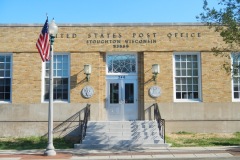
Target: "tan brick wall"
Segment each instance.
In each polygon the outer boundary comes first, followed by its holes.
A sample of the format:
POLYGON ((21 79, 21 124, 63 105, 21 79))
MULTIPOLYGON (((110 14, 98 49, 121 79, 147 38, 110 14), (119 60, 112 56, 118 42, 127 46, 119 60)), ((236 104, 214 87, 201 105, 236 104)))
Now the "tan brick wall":
MULTIPOLYGON (((90 102, 95 103, 104 103, 105 93, 105 54, 101 54, 97 52, 93 53, 71 53, 71 95, 70 95, 72 103, 86 103, 90 102), (90 85, 94 87, 95 92, 93 97, 90 99, 84 99, 81 95, 81 90, 85 85, 90 85), (83 69, 84 64, 92 64, 92 72, 89 83, 85 81, 85 75, 83 69)), ((153 102, 164 103, 173 101, 173 85, 172 52, 144 52, 143 58, 144 64, 144 83, 143 81, 144 89, 144 95, 139 91, 140 99, 144 98, 144 102, 147 103, 153 102), (154 99, 149 96, 148 91, 151 86, 155 84, 155 82, 151 80, 152 76, 151 68, 154 63, 160 64, 161 71, 159 75, 157 76, 156 85, 161 86, 162 95, 158 98, 154 99)), ((40 58, 38 54, 28 53, 13 53, 13 70, 12 103, 41 103, 41 76, 42 66, 40 58), (27 89, 31 87, 31 90, 27 89)), ((202 70, 202 95, 203 102, 231 102, 231 76, 222 69, 222 65, 224 61, 221 57, 216 57, 210 52, 201 52, 202 70)), ((138 64, 141 65, 142 61, 138 64)))
POLYGON ((146 103, 156 103, 154 102, 161 103, 172 102, 173 100, 173 76, 172 61, 173 53, 171 52, 144 52, 144 96, 145 94, 144 101, 146 103), (161 89, 161 96, 157 98, 153 98, 149 96, 149 88, 154 85, 158 85, 161 89), (159 64, 160 66, 160 74, 157 75, 156 82, 153 81, 152 76, 153 76, 152 71, 152 64, 159 64))
POLYGON ((100 58, 100 54, 97 52, 94 52, 90 53, 71 53, 71 75, 70 80, 71 78, 71 102, 74 103, 99 103, 99 99, 100 93, 99 94, 100 81, 99 83, 100 75, 99 64, 100 58), (81 92, 83 88, 88 85, 93 86, 94 90, 94 96, 89 99, 82 97, 81 92), (86 76, 84 73, 84 64, 91 64, 92 68, 92 72, 90 76, 90 80, 86 82, 86 76))
POLYGON ((41 86, 42 78, 41 80, 42 70, 42 65, 41 60, 39 54, 27 53, 13 53, 12 75, 12 103, 15 104, 41 103, 41 86))
MULTIPOLYGON (((58 37, 55 39, 54 46, 55 52, 63 52, 70 53, 71 77, 70 103, 62 103, 54 104, 54 121, 64 121, 81 110, 83 110, 87 103, 91 103, 91 120, 106 120, 106 108, 105 104, 106 90, 106 82, 105 78, 106 74, 106 52, 134 52, 138 53, 138 89, 139 119, 150 119, 154 117, 147 117, 146 111, 153 103, 158 102, 162 117, 166 119, 167 129, 168 132, 174 131, 205 132, 235 132, 239 130, 238 123, 239 111, 239 105, 236 103, 232 103, 231 82, 231 76, 226 74, 221 68, 224 59, 220 57, 215 57, 211 52, 211 48, 223 45, 221 37, 207 26, 189 25, 177 25, 121 26, 114 25, 98 26, 74 26, 60 25, 58 37), (202 92, 202 98, 203 102, 197 103, 174 103, 173 78, 173 52, 189 52, 191 51, 201 52, 202 92), (129 43, 128 48, 114 48, 112 43, 96 44, 87 44, 86 40, 121 40, 121 45, 125 44, 124 40, 156 40, 156 43, 129 43), (86 99, 81 96, 81 90, 85 85, 90 85, 94 87, 95 92, 92 98, 86 99), (162 95, 155 99, 150 97, 148 93, 149 88, 155 84, 161 87, 162 95), (154 63, 159 64, 161 69, 160 73, 157 77, 156 82, 151 81, 152 75, 151 68, 154 63), (92 73, 89 82, 86 82, 83 67, 84 64, 92 64, 92 73), (197 34, 200 33, 200 37, 191 37, 191 33, 197 34), (89 38, 89 33, 93 37, 96 32, 98 38, 89 38), (118 35, 120 33, 122 38, 116 37, 114 39, 114 34, 118 35), (71 34, 76 34, 77 38, 71 38, 71 34), (169 33, 173 34, 171 38, 168 37, 169 33), (156 33, 156 38, 153 37, 153 33, 156 33), (136 37, 132 36, 136 33, 136 37), (103 34, 104 38, 100 35, 103 34)), ((42 27, 38 26, 22 25, 18 26, 10 25, 4 26, 0 25, 0 53, 13 53, 12 96, 12 103, 6 104, 1 104, 1 109, 0 119, 3 124, 1 130, 11 134, 10 136, 21 135, 27 131, 24 129, 30 125, 26 123, 13 132, 18 125, 18 121, 23 124, 21 121, 36 121, 47 122, 48 103, 41 103, 42 63, 38 52, 35 45, 42 27), (6 125, 5 121, 15 121, 10 125, 6 125)), ((42 132, 41 129, 35 127, 31 134, 36 135, 42 132)), ((0 136, 5 134, 0 131, 0 136)))
MULTIPOLYGON (((173 52, 177 51, 181 52, 188 51, 205 51, 201 53, 202 66, 202 96, 203 102, 231 102, 231 79, 221 68, 222 61, 220 57, 215 57, 209 52, 211 48, 217 45, 221 45, 221 39, 218 34, 214 32, 205 26, 163 26, 105 26, 101 27, 95 26, 59 26, 59 33, 57 38, 55 38, 54 47, 55 52, 66 52, 70 53, 71 61, 71 80, 70 103, 97 103, 101 108, 99 112, 104 110, 106 91, 105 69, 106 65, 105 52, 128 52, 126 51, 138 52, 138 64, 139 72, 138 76, 139 94, 139 103, 140 109, 144 108, 144 103, 173 103, 173 70, 172 66, 173 52), (131 43, 128 48, 113 48, 113 44, 109 43, 101 44, 87 44, 86 40, 121 40, 121 45, 126 40, 146 40, 144 39, 156 40, 156 43, 139 44, 135 43, 131 43), (151 98, 148 93, 149 88, 156 83, 150 80, 152 77, 151 68, 154 63, 160 64, 161 71, 157 77, 156 84, 160 86, 163 94, 158 98, 151 98), (94 87, 95 92, 93 98, 86 99, 81 96, 81 90, 85 85, 90 85, 94 87), (92 73, 89 82, 84 81, 85 77, 83 70, 83 64, 92 64, 92 73), (71 34, 76 34, 77 38, 71 38, 71 34), (197 33, 201 33, 201 37, 196 37, 197 33), (114 37, 114 34, 117 35, 121 34, 121 37, 114 37), (195 34, 195 37, 190 36, 192 32, 195 34), (173 34, 171 38, 168 37, 169 34, 173 34), (96 38, 93 38, 96 32, 96 38), (136 34, 135 38, 132 34, 136 34), (88 37, 91 33, 91 38, 88 37), (104 38, 100 35, 103 34, 104 38)), ((42 66, 40 57, 35 46, 35 44, 42 26, 0 26, 0 52, 13 52, 13 90, 12 97, 13 103, 41 103, 41 78, 42 66)), ((144 109, 139 112, 143 116, 144 109)))
MULTIPOLYGON (((186 26, 182 25, 175 25, 143 26, 101 26, 103 27, 95 26, 61 26, 60 24, 58 34, 54 44, 56 52, 91 52, 95 51, 100 52, 123 51, 137 51, 135 52, 144 51, 196 51, 209 50, 217 45, 221 45, 222 40, 218 34, 208 28, 207 26, 193 25, 186 26), (128 43, 130 47, 124 48, 114 48, 112 43, 87 44, 87 40, 121 40, 121 45, 126 44, 124 40, 156 40, 156 43, 128 43), (76 34, 76 38, 71 38, 71 34, 76 34), (171 39, 167 36, 171 34, 171 39), (196 36, 200 33, 200 37, 196 36), (194 37, 190 36, 194 33, 194 37), (96 38, 94 37, 96 32, 96 38), (89 33, 91 36, 89 39, 89 33), (120 33, 121 37, 118 37, 120 33)), ((32 26, 28 25, 24 26, 13 26, 0 26, 0 52, 37 52, 35 45, 42 27, 43 26, 32 26)))
POLYGON ((202 90, 203 102, 231 102, 232 100, 231 95, 231 75, 226 72, 222 67, 222 66, 225 60, 226 61, 230 63, 230 60, 226 58, 218 56, 214 56, 212 52, 202 52, 201 55, 201 59, 202 63, 201 68, 202 66, 202 90))
POLYGON ((106 113, 107 115, 106 110, 106 82, 105 78, 106 74, 106 53, 100 53, 99 62, 99 69, 98 67, 100 77, 99 78, 99 95, 100 93, 99 98, 99 117, 105 120, 106 120, 106 113))

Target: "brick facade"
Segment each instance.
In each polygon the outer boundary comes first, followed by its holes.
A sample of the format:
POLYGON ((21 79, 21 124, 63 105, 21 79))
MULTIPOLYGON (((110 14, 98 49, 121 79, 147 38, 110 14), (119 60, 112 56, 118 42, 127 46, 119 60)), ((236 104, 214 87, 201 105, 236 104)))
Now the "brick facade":
MULTIPOLYGON (((63 121, 68 117, 84 107, 86 103, 92 104, 91 113, 91 120, 107 120, 106 115, 106 53, 136 53, 138 62, 138 109, 139 114, 138 119, 152 119, 146 112, 153 103, 158 103, 162 112, 162 117, 166 119, 169 124, 168 132, 177 130, 174 121, 183 120, 192 125, 191 121, 196 120, 207 122, 212 119, 210 115, 206 116, 206 110, 210 110, 212 116, 216 120, 220 122, 227 120, 238 120, 240 116, 234 113, 237 106, 232 100, 231 75, 227 74, 222 68, 222 62, 231 60, 214 56, 210 49, 213 47, 224 45, 219 35, 205 26, 197 24, 178 24, 174 25, 168 24, 149 24, 130 25, 126 24, 112 25, 59 25, 59 31, 54 43, 54 51, 57 53, 68 53, 70 56, 70 98, 69 103, 63 104, 56 104, 56 107, 60 106, 61 109, 55 109, 55 120, 63 121), (185 103, 178 103, 174 102, 173 52, 200 52, 201 66, 201 102, 185 103), (95 92, 92 98, 86 99, 81 94, 81 89, 87 85, 93 86, 95 92), (149 88, 155 84, 161 87, 162 95, 156 99, 149 96, 149 88), (85 79, 85 75, 83 69, 84 64, 92 64, 92 72, 89 83, 85 79), (156 82, 152 81, 152 64, 160 64, 160 73, 157 77, 156 82), (223 118, 221 114, 215 115, 215 107, 221 103, 218 112, 219 114, 225 107, 229 107, 228 116, 223 118), (190 115, 187 112, 197 111, 190 115), (195 116, 196 112, 200 113, 195 116), (211 110, 212 105, 214 109, 211 110)), ((12 101, 11 103, 0 106, 0 114, 8 114, 9 116, 1 116, 0 121, 32 121, 31 108, 26 109, 26 106, 35 108, 42 107, 46 109, 47 104, 42 102, 42 62, 35 46, 40 31, 43 26, 37 25, 0 25, 0 54, 5 53, 11 53, 13 58, 12 69, 12 101), (14 117, 20 112, 22 105, 26 112, 20 117, 14 117), (12 111, 8 110, 12 107, 12 111)), ((47 117, 45 112, 34 120, 45 121, 47 117)), ((234 128, 230 131, 236 131, 240 128, 234 128)), ((184 126, 181 130, 188 130, 184 126)), ((209 129, 213 125, 209 123, 209 129)))

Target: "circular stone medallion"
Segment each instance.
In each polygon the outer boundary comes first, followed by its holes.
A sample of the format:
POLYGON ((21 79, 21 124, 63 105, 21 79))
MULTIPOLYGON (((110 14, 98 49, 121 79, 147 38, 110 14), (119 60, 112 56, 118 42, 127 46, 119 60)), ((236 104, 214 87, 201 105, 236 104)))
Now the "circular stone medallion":
POLYGON ((84 98, 91 98, 92 97, 94 93, 94 89, 90 86, 85 86, 82 90, 82 94, 84 98))
POLYGON ((150 96, 156 98, 160 96, 161 94, 161 90, 159 86, 152 86, 149 90, 149 92, 150 96))

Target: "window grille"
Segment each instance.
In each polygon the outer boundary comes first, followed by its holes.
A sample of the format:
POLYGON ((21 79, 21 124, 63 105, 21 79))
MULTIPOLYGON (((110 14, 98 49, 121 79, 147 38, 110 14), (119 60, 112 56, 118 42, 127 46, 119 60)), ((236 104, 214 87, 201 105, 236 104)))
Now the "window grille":
MULTIPOLYGON (((59 54, 61 55, 54 55, 53 68, 53 100, 56 101, 69 101, 69 56, 64 54, 59 54)), ((49 79, 50 65, 49 61, 47 61, 45 67, 45 89, 44 100, 47 101, 49 100, 49 79)))
POLYGON ((175 99, 178 100, 190 100, 196 101, 200 100, 200 95, 201 91, 200 86, 200 70, 199 65, 200 67, 200 61, 199 54, 185 53, 176 53, 174 56, 174 63, 175 67, 174 71, 175 75, 175 99))
POLYGON ((0 102, 10 102, 11 100, 11 85, 12 77, 11 79, 12 65, 12 56, 10 55, 0 55, 0 102))
POLYGON ((130 54, 125 54, 121 55, 107 55, 107 72, 110 73, 126 73, 130 74, 132 73, 136 73, 136 55, 130 54))

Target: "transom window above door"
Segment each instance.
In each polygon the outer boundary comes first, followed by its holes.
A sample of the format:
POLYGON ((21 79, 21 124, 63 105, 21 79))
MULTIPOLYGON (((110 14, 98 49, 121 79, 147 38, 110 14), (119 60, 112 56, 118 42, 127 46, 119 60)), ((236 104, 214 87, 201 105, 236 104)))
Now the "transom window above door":
POLYGON ((137 72, 137 55, 135 54, 107 54, 107 58, 106 56, 107 62, 107 74, 136 74, 137 72))

